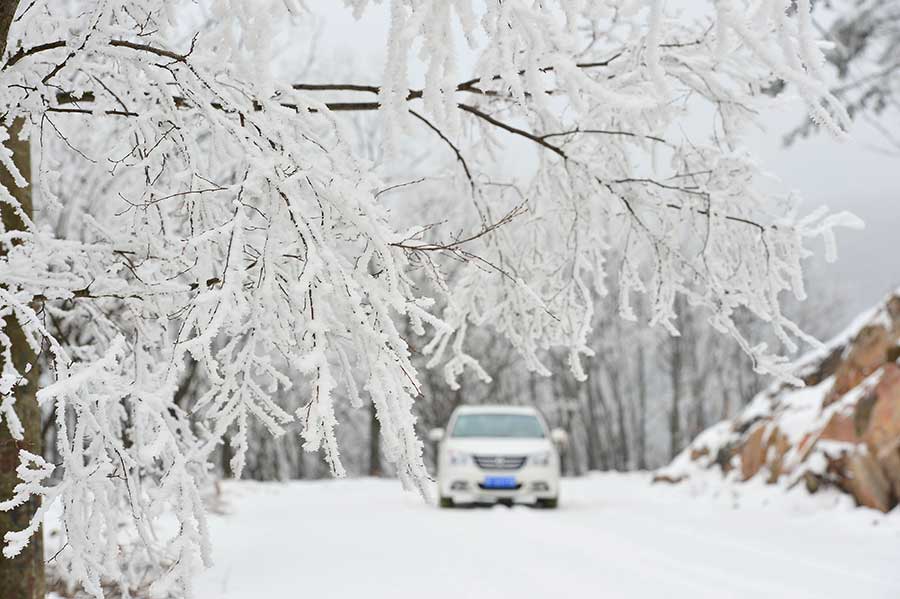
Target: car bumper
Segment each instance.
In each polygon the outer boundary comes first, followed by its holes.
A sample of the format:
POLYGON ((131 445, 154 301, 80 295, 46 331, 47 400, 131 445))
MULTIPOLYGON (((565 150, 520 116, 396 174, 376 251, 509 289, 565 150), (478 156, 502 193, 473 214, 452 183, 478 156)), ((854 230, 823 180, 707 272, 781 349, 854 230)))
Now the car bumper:
POLYGON ((491 504, 501 502, 526 503, 534 503, 540 500, 557 498, 559 494, 559 471, 552 467, 527 466, 516 470, 483 470, 475 466, 446 467, 439 475, 439 490, 442 497, 451 499, 455 504, 491 504), (514 477, 517 488, 492 489, 483 487, 486 477, 514 477))

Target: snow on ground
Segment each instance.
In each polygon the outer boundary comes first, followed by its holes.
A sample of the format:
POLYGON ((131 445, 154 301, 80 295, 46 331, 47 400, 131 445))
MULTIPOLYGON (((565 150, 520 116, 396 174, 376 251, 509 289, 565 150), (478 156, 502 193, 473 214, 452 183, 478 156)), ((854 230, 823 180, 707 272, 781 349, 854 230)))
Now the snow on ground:
POLYGON ((656 598, 808 598, 897 599, 900 595, 900 513, 888 516, 850 507, 843 497, 824 495, 818 498, 760 486, 714 491, 696 486, 650 485, 647 474, 596 474, 585 478, 564 480, 562 506, 556 511, 516 507, 440 510, 403 491, 397 481, 369 479, 318 482, 268 483, 234 482, 223 485, 227 514, 211 516, 215 566, 201 577, 196 586, 198 599, 376 598, 440 598, 473 599, 601 597, 656 598))

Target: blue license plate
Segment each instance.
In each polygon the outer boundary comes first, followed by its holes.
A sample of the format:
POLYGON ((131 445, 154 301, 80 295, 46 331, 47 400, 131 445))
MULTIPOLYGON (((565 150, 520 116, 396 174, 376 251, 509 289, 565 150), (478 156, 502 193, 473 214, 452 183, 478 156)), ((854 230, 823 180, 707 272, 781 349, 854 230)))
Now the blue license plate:
POLYGON ((516 488, 516 481, 515 477, 507 476, 490 476, 485 478, 483 485, 484 488, 491 489, 509 489, 516 488))

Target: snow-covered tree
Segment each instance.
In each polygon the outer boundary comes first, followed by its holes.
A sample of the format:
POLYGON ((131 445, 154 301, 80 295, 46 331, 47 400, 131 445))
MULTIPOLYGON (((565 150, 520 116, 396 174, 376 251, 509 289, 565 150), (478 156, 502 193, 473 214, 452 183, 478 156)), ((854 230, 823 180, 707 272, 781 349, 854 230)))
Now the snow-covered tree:
MULTIPOLYGON (((882 135, 881 143, 877 144, 877 149, 900 155, 900 136, 892 125, 900 116, 900 3, 896 0, 831 0, 816 3, 814 7, 817 27, 823 32, 824 39, 830 44, 825 55, 831 69, 831 93, 844 104, 852 118, 864 120, 882 135)), ((788 140, 811 133, 815 128, 811 122, 797 128, 788 136, 788 140)))
MULTIPOLYGON (((24 529, 5 533, 7 561, 26 549, 50 504, 60 503, 66 540, 54 558, 88 594, 100 597, 109 583, 125 590, 147 582, 152 595, 190 597, 191 577, 211 559, 199 483, 224 436, 236 450, 231 465, 238 474, 245 461, 248 426, 255 420, 277 436, 298 422, 307 450, 323 449, 334 474, 343 473, 335 435, 334 396, 340 388, 357 407, 371 401, 378 413, 386 454, 405 484, 425 491, 425 472, 410 410, 420 388, 403 330, 429 336, 423 348, 451 386, 465 369, 490 378, 467 351, 467 331, 489 326, 509 341, 530 371, 547 376, 546 349, 563 348, 575 378, 582 378, 595 294, 607 295, 606 273, 615 268, 622 318, 633 319, 632 294, 644 294, 650 322, 677 335, 676 300, 704 309, 709 325, 738 341, 759 370, 787 376, 784 360, 739 327, 747 313, 768 323, 789 350, 810 339, 779 308, 783 291, 803 298, 802 261, 818 236, 834 254, 833 227, 856 224, 851 216, 801 212, 797 197, 780 192, 741 145, 741 131, 778 101, 761 92, 784 80, 806 100, 812 119, 841 135, 848 115, 821 80, 822 58, 805 0, 718 0, 702 20, 670 14, 663 0, 393 0, 381 83, 290 80, 275 68, 274 34, 302 23, 312 8, 296 0, 11 0, 0 9, 0 99, 3 227, 0 231, 0 309, 4 318, 0 380, 4 481, 20 459, 15 489, 2 488, 2 510, 32 516, 24 529), (426 173, 380 175, 356 148, 344 112, 374 112, 392 153, 412 134, 427 134, 454 162, 426 173), (55 413, 60 461, 51 465, 28 438, 36 402, 55 413), (517 143, 535 163, 528 176, 510 176, 497 167, 499 157, 517 143), (197 401, 178 402, 187 375, 205 381, 197 401), (274 400, 290 392, 306 394, 301 406, 291 412, 274 400), (706 115, 703 131, 683 126, 687 114, 706 115), (168 536, 153 526, 166 513, 177 522, 168 536), (412 64, 424 68, 424 86, 412 87, 412 64)), ((344 0, 358 14, 373 2, 344 0)))

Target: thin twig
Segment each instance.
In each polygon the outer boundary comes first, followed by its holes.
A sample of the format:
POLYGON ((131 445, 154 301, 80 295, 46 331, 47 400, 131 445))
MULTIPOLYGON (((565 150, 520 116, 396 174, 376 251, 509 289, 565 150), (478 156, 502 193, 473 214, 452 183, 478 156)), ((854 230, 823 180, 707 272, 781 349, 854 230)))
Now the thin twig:
POLYGON ((410 113, 421 121, 432 130, 452 149, 461 165, 469 182, 471 188, 474 190, 475 184, 467 163, 458 147, 448 138, 444 134, 439 128, 434 125, 426 118, 410 108, 410 113))

